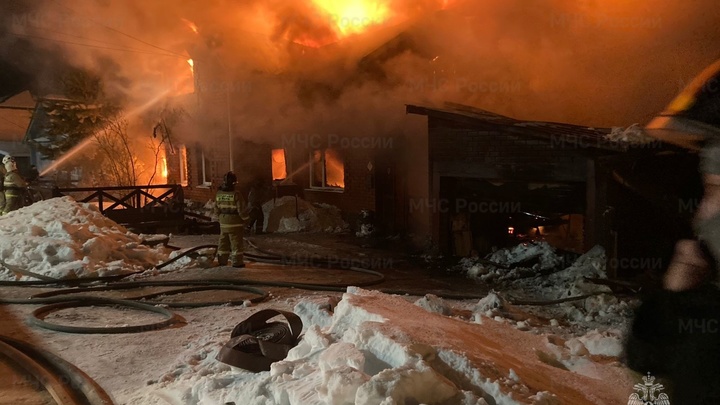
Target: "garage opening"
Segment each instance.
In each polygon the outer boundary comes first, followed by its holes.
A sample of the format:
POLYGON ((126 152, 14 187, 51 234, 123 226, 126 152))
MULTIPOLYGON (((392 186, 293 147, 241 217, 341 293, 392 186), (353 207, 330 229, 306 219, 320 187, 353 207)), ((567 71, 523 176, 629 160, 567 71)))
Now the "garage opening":
POLYGON ((489 179, 442 177, 440 187, 441 199, 447 202, 440 214, 441 242, 446 250, 456 256, 465 257, 475 255, 484 255, 496 249, 531 241, 545 241, 556 248, 579 253, 583 251, 584 222, 586 199, 585 183, 562 183, 505 181, 489 179))

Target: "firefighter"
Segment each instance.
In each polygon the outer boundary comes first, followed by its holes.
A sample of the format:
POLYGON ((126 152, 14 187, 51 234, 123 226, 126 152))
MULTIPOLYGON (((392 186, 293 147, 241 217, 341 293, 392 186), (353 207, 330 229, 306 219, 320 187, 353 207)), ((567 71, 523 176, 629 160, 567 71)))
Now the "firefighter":
POLYGON ((667 142, 700 152, 700 169, 704 185, 704 193, 693 222, 696 239, 677 241, 674 255, 663 278, 663 289, 646 296, 638 310, 626 342, 626 361, 631 368, 643 374, 650 372, 656 376, 668 378, 674 390, 670 399, 673 404, 720 404, 720 291, 717 287, 717 265, 720 260, 720 60, 704 72, 670 104, 667 110, 648 124, 644 130, 647 134, 667 142))
POLYGON ((27 188, 27 184, 18 171, 15 159, 12 156, 8 155, 3 158, 2 162, 6 172, 3 183, 3 190, 5 199, 5 203, 2 212, 3 215, 20 208, 23 206, 23 194, 27 188))
POLYGON ((216 194, 216 199, 215 211, 219 218, 220 230, 220 236, 218 244, 217 256, 219 265, 224 266, 228 264, 229 259, 233 267, 241 268, 244 267, 243 247, 243 230, 246 222, 249 218, 242 195, 235 189, 237 178, 233 172, 229 172, 224 175, 223 182, 216 194))

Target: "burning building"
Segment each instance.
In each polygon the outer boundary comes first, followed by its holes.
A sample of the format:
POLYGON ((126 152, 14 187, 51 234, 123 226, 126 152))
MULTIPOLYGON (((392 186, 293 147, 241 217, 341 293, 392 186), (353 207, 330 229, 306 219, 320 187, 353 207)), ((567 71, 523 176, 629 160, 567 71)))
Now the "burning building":
MULTIPOLYGON (((604 163, 629 154, 615 143, 601 142, 609 131, 596 128, 642 121, 661 108, 676 91, 676 77, 691 77, 711 59, 717 36, 709 35, 679 48, 650 46, 681 29, 686 21, 676 16, 678 8, 694 14, 698 32, 715 26, 705 3, 689 10, 678 1, 652 7, 616 2, 556 2, 529 6, 519 1, 470 2, 437 0, 415 5, 401 1, 350 0, 341 2, 310 0, 279 5, 274 2, 245 4, 179 2, 170 11, 164 2, 136 4, 122 29, 109 24, 77 28, 73 35, 107 41, 123 48, 103 50, 85 43, 57 45, 56 51, 75 63, 104 73, 102 78, 130 97, 128 110, 136 110, 172 95, 190 118, 170 128, 172 135, 156 164, 160 177, 182 185, 186 197, 203 203, 211 198, 225 171, 237 172, 242 190, 258 178, 276 186, 276 195, 300 195, 308 201, 337 205, 351 220, 365 210, 375 211, 377 222, 389 233, 405 232, 428 235, 446 251, 453 251, 453 223, 458 234, 469 231, 479 237, 463 249, 483 251, 503 238, 560 238, 558 244, 578 251, 613 234, 601 226, 608 215, 602 183, 591 173, 604 163), (460 215, 462 210, 509 211, 511 220, 488 214, 482 220, 493 235, 481 235, 478 218, 460 215), (670 74, 662 63, 646 64, 647 58, 674 60, 680 51, 696 56, 670 74), (442 104, 447 100, 482 107, 483 111, 442 104), (122 32, 143 32, 143 44, 122 32), (584 144, 579 147, 560 147, 560 142, 584 144)), ((9 21, 18 35, 37 34, 57 11, 50 6, 37 9, 38 19, 9 21)), ((112 16, 121 12, 113 4, 85 3, 66 12, 112 16)))

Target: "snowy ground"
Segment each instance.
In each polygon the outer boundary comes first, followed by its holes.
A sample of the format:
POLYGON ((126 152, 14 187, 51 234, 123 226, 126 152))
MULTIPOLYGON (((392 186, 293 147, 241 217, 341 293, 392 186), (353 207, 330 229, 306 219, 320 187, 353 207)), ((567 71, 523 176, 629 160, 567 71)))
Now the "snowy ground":
MULTIPOLYGON (((23 321, 36 306, 0 305, 0 329, 4 334, 33 341, 77 364, 107 390, 119 404, 377 404, 625 404, 637 379, 619 363, 621 337, 628 318, 626 310, 631 304, 607 294, 555 306, 513 306, 508 299, 554 299, 596 290, 597 285, 584 285, 583 275, 603 276, 605 269, 597 265, 602 253, 596 249, 561 271, 548 276, 528 277, 533 268, 517 271, 517 277, 501 276, 499 270, 466 261, 463 267, 472 278, 498 272, 498 291, 481 300, 449 300, 432 296, 396 296, 354 288, 342 293, 270 288, 271 298, 255 306, 225 306, 175 310, 188 321, 183 327, 129 335, 74 335, 32 328, 23 321), (255 374, 217 362, 214 357, 236 324, 263 307, 296 311, 304 320, 304 338, 285 361, 274 364, 271 371, 255 374)), ((150 269, 170 256, 164 249, 141 246, 141 238, 113 225, 91 208, 62 198, 38 203, 0 219, 0 257, 10 265, 54 277, 104 274, 107 264, 114 263, 113 272, 132 272, 150 268, 142 279, 217 277, 276 277, 283 273, 272 266, 253 263, 241 271, 230 268, 201 269, 191 260, 160 272, 150 269), (43 215, 50 210, 64 215, 43 215), (66 250, 62 255, 47 252, 66 250)), ((54 320, 65 323, 133 324, 146 321, 151 315, 110 308, 84 308, 59 311, 54 320)), ((536 272, 554 264, 553 252, 544 247, 527 247, 495 255, 495 261, 527 263, 517 255, 530 251, 542 259, 533 261, 536 272)), ((22 297, 47 289, 3 287, 3 297, 22 297)), ((0 403, 12 403, 12 398, 0 393, 0 403)), ((15 274, 5 270, 6 278, 15 278, 15 274)))

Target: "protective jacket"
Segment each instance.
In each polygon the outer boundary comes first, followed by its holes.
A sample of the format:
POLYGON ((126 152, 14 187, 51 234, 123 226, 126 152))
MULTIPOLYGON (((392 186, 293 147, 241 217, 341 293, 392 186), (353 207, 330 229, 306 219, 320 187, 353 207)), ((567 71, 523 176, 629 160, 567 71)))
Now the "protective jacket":
POLYGON ((245 212, 245 202, 240 193, 235 191, 221 191, 216 192, 216 210, 221 229, 228 229, 242 227, 248 218, 247 214, 245 212))
POLYGON ((220 234, 217 253, 218 257, 218 263, 224 267, 230 259, 234 267, 244 267, 243 260, 243 233, 245 222, 248 218, 245 212, 245 202, 240 193, 235 191, 233 186, 224 186, 216 195, 216 204, 215 209, 218 216, 220 227, 220 234))
POLYGON ((5 176, 3 183, 3 187, 5 200, 5 204, 2 213, 5 214, 23 207, 23 193, 27 186, 27 184, 17 171, 10 171, 5 176))

